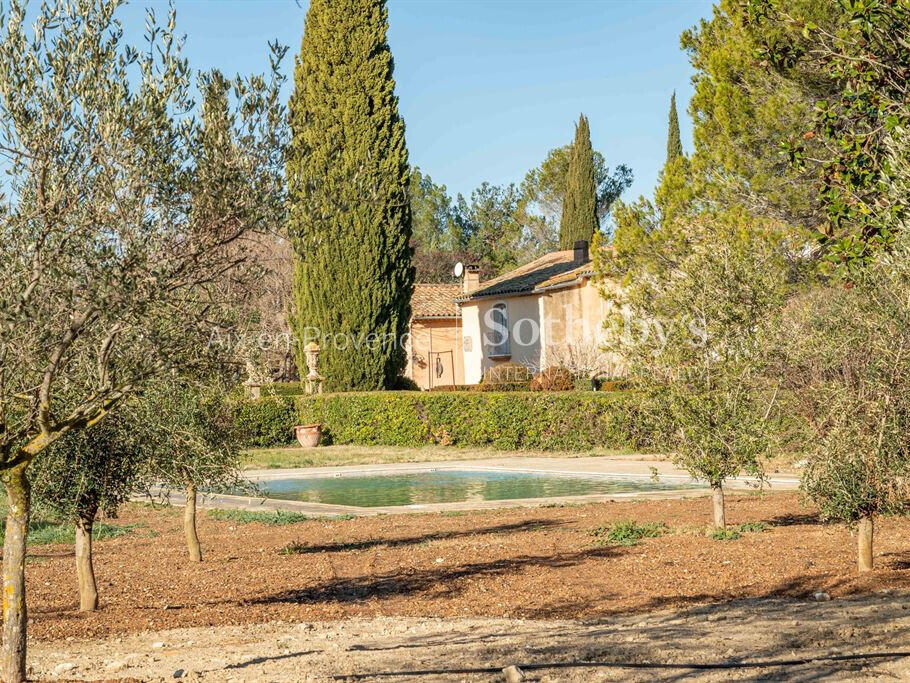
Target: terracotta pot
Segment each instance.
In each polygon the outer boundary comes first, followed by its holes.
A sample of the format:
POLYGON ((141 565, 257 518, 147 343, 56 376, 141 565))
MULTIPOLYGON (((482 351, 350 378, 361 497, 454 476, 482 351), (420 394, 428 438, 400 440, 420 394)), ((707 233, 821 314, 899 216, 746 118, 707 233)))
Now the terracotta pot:
POLYGON ((295 434, 301 446, 305 448, 310 448, 318 446, 321 438, 321 424, 312 424, 310 425, 299 425, 295 427, 295 434))

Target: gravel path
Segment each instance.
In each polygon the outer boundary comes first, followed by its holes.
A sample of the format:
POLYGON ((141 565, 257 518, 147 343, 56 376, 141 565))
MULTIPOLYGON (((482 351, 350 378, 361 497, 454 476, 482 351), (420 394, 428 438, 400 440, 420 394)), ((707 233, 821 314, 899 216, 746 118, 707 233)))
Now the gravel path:
POLYGON ((527 668, 525 680, 562 681, 792 680, 797 681, 886 679, 910 680, 910 593, 885 591, 856 597, 825 600, 785 598, 744 600, 679 610, 622 616, 596 622, 461 618, 446 619, 389 617, 295 624, 278 621, 259 625, 190 628, 132 634, 106 639, 35 642, 30 652, 31 675, 40 680, 241 681, 503 681, 504 675, 467 670, 525 665, 587 661, 608 662, 613 666, 581 668, 527 668), (723 668, 694 668, 686 665, 729 665, 760 661, 762 666, 723 668), (401 675, 377 676, 394 671, 401 675))

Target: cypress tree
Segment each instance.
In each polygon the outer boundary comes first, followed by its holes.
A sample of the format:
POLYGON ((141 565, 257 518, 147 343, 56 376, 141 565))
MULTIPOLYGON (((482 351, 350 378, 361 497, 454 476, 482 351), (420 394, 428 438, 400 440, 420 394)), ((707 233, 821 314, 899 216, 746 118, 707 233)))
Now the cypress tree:
POLYGON ((672 161, 682 156, 683 152, 680 134, 679 122, 676 105, 675 90, 671 96, 669 115, 668 135, 667 144, 667 157, 666 161, 668 164, 672 161))
POLYGON ((584 240, 590 242, 599 227, 597 215, 597 190, 595 180, 593 154, 588 120, 582 113, 576 126, 575 139, 571 151, 566 181, 566 187, 560 224, 560 249, 571 249, 576 241, 584 240))
POLYGON ((404 123, 399 115, 393 75, 393 58, 387 42, 388 17, 385 0, 312 0, 307 13, 302 45, 295 72, 295 90, 290 103, 292 139, 288 162, 289 191, 291 200, 289 232, 296 251, 295 296, 299 368, 305 373, 303 346, 314 340, 321 345, 320 369, 329 390, 369 390, 391 387, 406 363, 401 338, 408 329, 414 278, 411 246, 411 216, 408 198, 409 169, 404 123))

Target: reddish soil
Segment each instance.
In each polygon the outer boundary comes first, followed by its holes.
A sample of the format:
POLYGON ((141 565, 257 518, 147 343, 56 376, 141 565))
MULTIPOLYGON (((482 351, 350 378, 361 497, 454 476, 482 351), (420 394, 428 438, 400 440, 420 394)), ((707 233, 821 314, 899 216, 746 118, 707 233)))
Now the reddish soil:
POLYGON ((732 541, 715 541, 693 530, 710 522, 710 503, 705 499, 612 503, 583 506, 485 511, 476 513, 385 516, 338 521, 309 521, 285 527, 215 521, 202 512, 200 523, 205 562, 193 566, 186 560, 179 511, 129 505, 119 523, 143 523, 157 535, 143 533, 96 543, 96 571, 102 608, 94 614, 78 613, 72 547, 52 546, 34 547, 27 569, 32 638, 85 638, 178 627, 334 620, 345 617, 408 616, 514 617, 540 619, 595 619, 623 613, 682 607, 742 598, 778 596, 802 597, 823 590, 835 597, 886 589, 910 590, 910 519, 885 519, 876 527, 876 571, 860 576, 854 570, 854 539, 845 527, 819 523, 813 511, 802 506, 796 495, 730 497, 727 518, 733 524, 764 520, 773 528, 732 541), (675 532, 631 547, 597 547, 589 532, 598 526, 625 519, 666 522, 675 532), (307 552, 283 555, 282 549, 290 543, 300 544, 307 552))

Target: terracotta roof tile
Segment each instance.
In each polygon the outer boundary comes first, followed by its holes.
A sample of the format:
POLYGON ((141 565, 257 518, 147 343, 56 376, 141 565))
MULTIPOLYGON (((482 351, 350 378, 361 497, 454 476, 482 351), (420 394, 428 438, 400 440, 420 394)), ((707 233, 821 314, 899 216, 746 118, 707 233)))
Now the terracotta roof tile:
POLYGON ((462 287, 458 284, 439 284, 417 283, 411 300, 412 310, 412 317, 417 318, 453 318, 460 317, 460 312, 456 305, 456 297, 462 293, 462 287))
POLYGON ((532 293, 536 287, 552 279, 579 268, 579 264, 574 261, 574 250, 563 250, 549 253, 525 265, 485 282, 476 290, 470 294, 459 297, 459 301, 464 301, 491 296, 514 294, 532 293))
POLYGON ((593 262, 589 261, 588 262, 568 271, 552 277, 542 282, 536 286, 535 290, 539 290, 561 284, 568 283, 580 278, 592 275, 594 271, 593 262))

